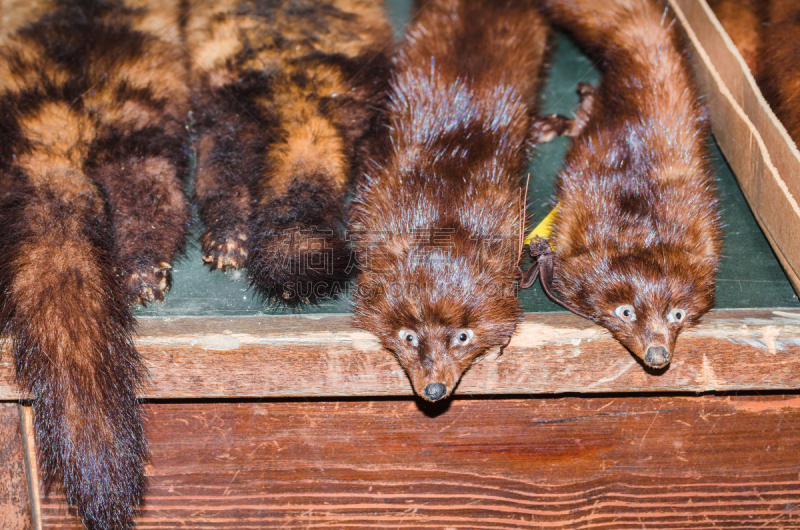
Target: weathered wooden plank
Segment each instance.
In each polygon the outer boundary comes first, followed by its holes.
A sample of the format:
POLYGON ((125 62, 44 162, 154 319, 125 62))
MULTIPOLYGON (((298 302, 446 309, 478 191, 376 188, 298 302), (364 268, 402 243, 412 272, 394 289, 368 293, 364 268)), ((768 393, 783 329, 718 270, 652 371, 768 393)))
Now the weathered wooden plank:
MULTIPOLYGON (((466 395, 683 391, 800 389, 800 311, 728 310, 709 313, 698 327, 681 335, 673 362, 665 373, 654 374, 647 371, 603 329, 570 314, 528 314, 502 356, 492 352, 467 372, 455 394, 466 395)), ((370 334, 350 327, 348 315, 301 315, 272 317, 141 319, 138 344, 151 374, 151 383, 140 392, 144 398, 261 397, 401 396, 412 394, 410 385, 395 359, 370 334)), ((15 384, 7 345, 2 352, 0 371, 0 400, 18 399, 19 393, 15 384)))
POLYGON ((33 411, 30 404, 18 404, 20 430, 22 441, 22 447, 27 480, 27 487, 33 530, 42 530, 41 522, 40 483, 40 475, 36 451, 35 429, 33 418, 33 411))
MULTIPOLYGON (((800 395, 728 397, 649 396, 602 398, 563 397, 522 400, 454 400, 444 414, 427 416, 411 400, 389 401, 156 404, 146 405, 152 454, 148 493, 138 520, 138 530, 177 528, 497 528, 627 529, 632 528, 799 528, 800 520, 800 395)), ((55 492, 42 500, 43 528, 80 528, 55 492)))
POLYGON ((16 404, 0 404, 0 530, 33 530, 23 452, 22 438, 20 432, 20 421, 16 404))

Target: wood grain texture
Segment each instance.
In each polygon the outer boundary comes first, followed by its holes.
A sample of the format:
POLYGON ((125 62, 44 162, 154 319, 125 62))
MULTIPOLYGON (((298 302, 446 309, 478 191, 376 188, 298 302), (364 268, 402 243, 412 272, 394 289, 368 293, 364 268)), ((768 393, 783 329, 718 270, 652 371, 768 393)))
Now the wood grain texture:
POLYGON ((17 405, 4 403, 0 405, 0 530, 32 530, 32 523, 23 451, 22 439, 20 433, 20 420, 17 405))
MULTIPOLYGON (((706 529, 800 527, 800 396, 758 397, 643 397, 592 398, 570 397, 521 400, 455 400, 444 414, 429 418, 410 400, 393 401, 156 404, 146 405, 152 454, 147 497, 138 520, 138 530, 177 528, 403 528, 512 529, 535 528, 601 529, 665 528, 706 529)), ((56 491, 43 499, 43 528, 79 528, 56 491)))
POLYGON ((36 439, 32 406, 30 403, 26 404, 21 403, 17 405, 18 409, 22 446, 27 482, 27 488, 32 524, 32 530, 41 530, 40 473, 36 451, 36 439))
MULTIPOLYGON (((673 362, 664 374, 649 373, 603 329, 568 313, 527 314, 503 355, 491 353, 466 372, 455 394, 472 395, 676 391, 769 390, 800 388, 800 311, 726 310, 709 313, 697 328, 684 332, 678 340, 673 362)), ((269 317, 142 319, 137 343, 151 375, 151 384, 142 389, 141 396, 151 398, 391 396, 412 395, 410 383, 392 355, 381 347, 372 335, 350 327, 348 315, 302 315, 269 317)), ((7 344, 0 354, 0 399, 18 399, 7 344)))

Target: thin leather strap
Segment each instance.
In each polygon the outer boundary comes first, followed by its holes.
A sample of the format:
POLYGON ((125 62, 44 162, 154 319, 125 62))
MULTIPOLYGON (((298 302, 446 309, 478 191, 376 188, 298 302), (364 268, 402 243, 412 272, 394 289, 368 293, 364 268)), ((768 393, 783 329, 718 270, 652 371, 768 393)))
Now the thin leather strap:
POLYGON ((554 254, 547 240, 537 238, 530 243, 529 247, 530 253, 535 262, 524 274, 520 268, 521 279, 520 282, 520 288, 526 288, 532 285, 539 276, 540 283, 547 297, 555 303, 581 317, 592 320, 588 315, 577 308, 557 297, 552 290, 552 285, 554 277, 554 254))

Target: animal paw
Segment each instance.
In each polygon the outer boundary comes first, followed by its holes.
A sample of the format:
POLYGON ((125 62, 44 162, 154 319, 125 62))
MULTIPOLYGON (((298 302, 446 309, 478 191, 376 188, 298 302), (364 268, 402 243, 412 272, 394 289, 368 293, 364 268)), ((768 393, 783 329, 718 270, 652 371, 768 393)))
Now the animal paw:
POLYGON ((572 120, 564 116, 553 114, 538 117, 531 123, 529 135, 530 140, 533 144, 537 144, 549 142, 560 136, 568 133, 572 126, 572 120))
POLYGON ((171 273, 172 265, 166 262, 161 262, 156 265, 146 265, 135 267, 133 271, 127 275, 126 282, 127 287, 132 299, 130 303, 145 306, 154 301, 163 301, 165 293, 170 289, 171 283, 171 273))
POLYGON ((218 269, 224 271, 235 269, 243 268, 247 257, 247 251, 245 244, 247 240, 247 236, 243 233, 239 233, 232 236, 216 238, 210 231, 206 231, 200 238, 203 254, 202 259, 213 270, 218 269))
POLYGON ((596 91, 595 87, 587 83, 579 83, 576 90, 580 99, 580 103, 579 108, 575 111, 571 126, 564 134, 570 137, 576 137, 580 134, 591 118, 593 108, 596 95, 596 91))

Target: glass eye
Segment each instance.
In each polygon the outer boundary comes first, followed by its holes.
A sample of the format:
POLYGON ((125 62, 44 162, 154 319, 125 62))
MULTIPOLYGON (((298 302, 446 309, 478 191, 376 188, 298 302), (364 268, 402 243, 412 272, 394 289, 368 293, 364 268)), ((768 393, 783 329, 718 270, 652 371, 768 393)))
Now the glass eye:
POLYGON ((410 344, 414 347, 417 347, 419 343, 417 334, 413 331, 409 330, 400 330, 398 334, 401 340, 405 341, 410 344))
POLYGON ((462 329, 456 331, 454 342, 454 345, 466 345, 474 336, 474 332, 470 329, 462 329))
POLYGON ((686 314, 685 310, 679 308, 675 308, 670 311, 667 318, 669 322, 674 323, 678 323, 682 322, 685 318, 686 314))
POLYGON ((631 322, 636 320, 635 308, 631 305, 627 304, 626 305, 622 305, 616 308, 614 312, 619 318, 626 322, 631 322))

